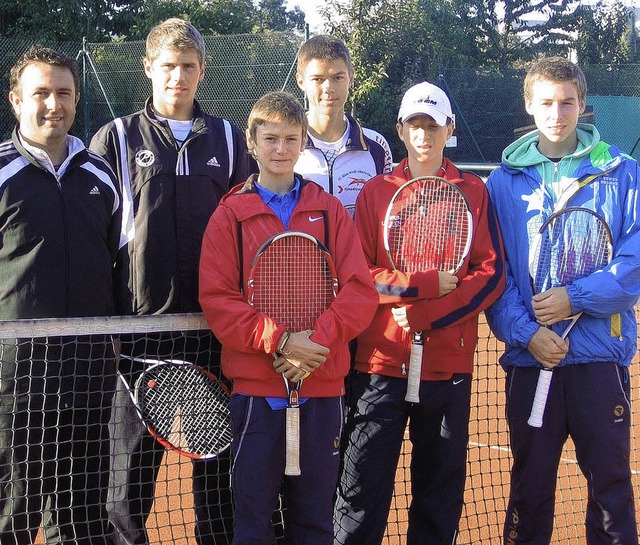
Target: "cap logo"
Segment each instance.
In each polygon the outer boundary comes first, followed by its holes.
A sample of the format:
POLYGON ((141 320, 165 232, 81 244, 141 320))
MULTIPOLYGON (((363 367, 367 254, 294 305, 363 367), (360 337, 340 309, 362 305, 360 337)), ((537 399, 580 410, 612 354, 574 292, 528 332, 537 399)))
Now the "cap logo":
POLYGON ((429 97, 425 97, 427 98, 420 98, 415 102, 420 103, 427 103, 435 106, 438 104, 437 101, 434 100, 429 97))

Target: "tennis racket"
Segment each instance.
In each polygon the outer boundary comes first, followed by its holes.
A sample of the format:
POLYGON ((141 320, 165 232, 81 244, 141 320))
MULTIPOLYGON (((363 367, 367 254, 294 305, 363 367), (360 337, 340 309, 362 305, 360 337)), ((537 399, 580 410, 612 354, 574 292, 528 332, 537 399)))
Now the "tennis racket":
MULTIPOLYGON (((530 273, 535 293, 541 293, 553 287, 568 285, 605 267, 612 259, 613 249, 611 232, 605 220, 595 212, 583 207, 567 207, 551 215, 542 225, 534 242, 534 251, 530 260, 530 273)), ((533 427, 541 427, 553 373, 551 369, 543 367, 540 372, 528 424, 533 427)), ((561 338, 565 339, 581 315, 582 311, 566 319, 570 321, 561 334, 561 338)))
MULTIPOLYGON (((337 294, 338 284, 334 263, 326 247, 314 237, 303 232, 287 231, 272 237, 264 243, 255 256, 247 284, 247 300, 256 310, 267 315, 293 333, 308 330, 314 330, 317 320, 329 307, 337 294)), ((285 431, 286 448, 285 475, 300 475, 300 426, 299 391, 303 381, 292 383, 283 375, 288 398, 285 431)))
POLYGON ((164 446, 192 459, 209 459, 215 457, 229 447, 232 438, 228 390, 213 374, 196 365, 180 360, 157 360, 122 356, 145 366, 144 371, 137 377, 132 389, 122 374, 117 374, 127 389, 139 415, 151 434, 164 446))
MULTIPOLYGON (((420 177, 411 180, 400 187, 391 198, 384 220, 384 245, 392 268, 407 273, 422 272, 434 269, 456 273, 461 269, 462 265, 470 250, 473 232, 473 219, 467 199, 463 192, 451 181, 438 177, 420 177)), ((414 332, 410 356, 405 401, 418 404, 424 344, 424 332, 414 332)))

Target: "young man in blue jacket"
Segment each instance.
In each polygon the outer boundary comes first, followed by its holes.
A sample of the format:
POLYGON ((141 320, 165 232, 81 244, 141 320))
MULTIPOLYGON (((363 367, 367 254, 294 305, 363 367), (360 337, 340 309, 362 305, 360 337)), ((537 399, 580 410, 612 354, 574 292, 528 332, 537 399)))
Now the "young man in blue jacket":
POLYGON ((486 312, 493 331, 507 345, 500 361, 507 372, 507 414, 513 458, 510 495, 503 534, 505 544, 549 544, 553 529, 555 489, 559 459, 569 434, 573 438, 578 463, 588 482, 586 536, 588 545, 638 544, 638 539, 630 467, 630 388, 628 367, 636 351, 637 327, 634 306, 640 293, 640 234, 637 162, 614 146, 602 142, 595 126, 578 122, 586 104, 586 80, 580 68, 565 59, 552 57, 537 61, 528 72, 524 85, 525 108, 534 118, 537 129, 505 148, 500 168, 491 174, 487 186, 496 210, 503 235, 507 261, 507 287, 502 297, 486 312), (613 233, 613 260, 605 268, 564 287, 555 287, 534 296, 528 269, 533 240, 544 220, 565 206, 583 206, 603 216, 613 233), (533 428, 528 423, 540 368, 554 369, 542 428, 533 428), (565 341, 561 337, 570 316, 583 312, 565 341))

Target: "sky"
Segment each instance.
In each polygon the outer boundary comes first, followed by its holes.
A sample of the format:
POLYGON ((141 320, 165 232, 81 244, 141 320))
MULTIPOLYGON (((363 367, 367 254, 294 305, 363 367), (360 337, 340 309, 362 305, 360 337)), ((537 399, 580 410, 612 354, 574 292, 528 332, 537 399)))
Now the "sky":
POLYGON ((323 0, 288 0, 286 4, 288 9, 290 9, 297 6, 305 13, 306 21, 309 24, 311 33, 317 33, 321 28, 320 14, 318 12, 318 8, 324 4, 323 0))

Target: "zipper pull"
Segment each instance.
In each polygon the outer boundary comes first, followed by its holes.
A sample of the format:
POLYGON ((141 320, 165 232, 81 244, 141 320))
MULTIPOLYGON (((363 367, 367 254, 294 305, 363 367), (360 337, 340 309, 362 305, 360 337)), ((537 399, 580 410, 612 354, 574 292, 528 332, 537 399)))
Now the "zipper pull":
POLYGON ((401 374, 404 376, 406 376, 407 372, 406 369, 406 365, 407 364, 403 363, 401 365, 401 374))

